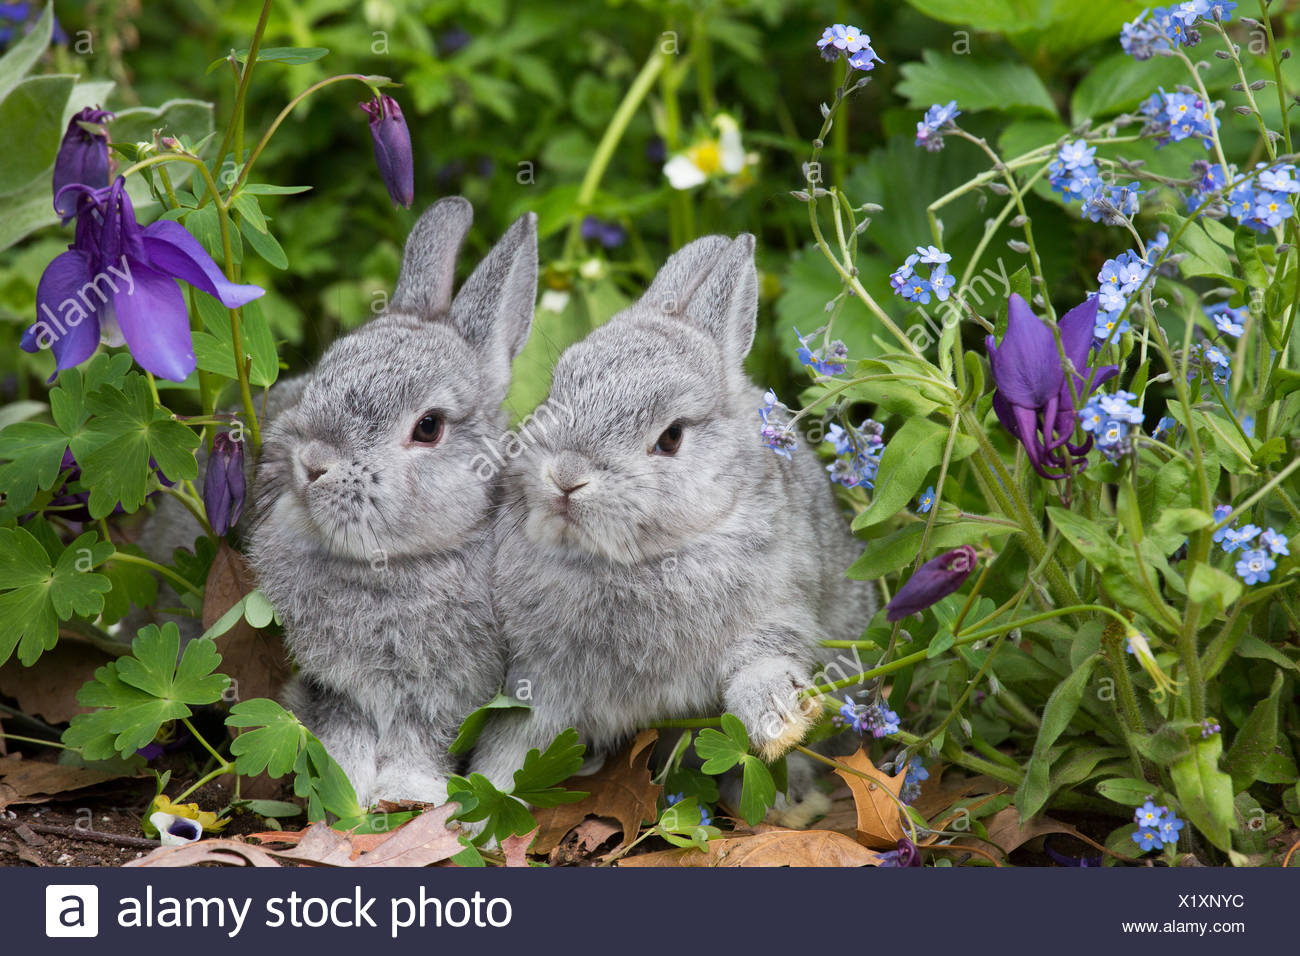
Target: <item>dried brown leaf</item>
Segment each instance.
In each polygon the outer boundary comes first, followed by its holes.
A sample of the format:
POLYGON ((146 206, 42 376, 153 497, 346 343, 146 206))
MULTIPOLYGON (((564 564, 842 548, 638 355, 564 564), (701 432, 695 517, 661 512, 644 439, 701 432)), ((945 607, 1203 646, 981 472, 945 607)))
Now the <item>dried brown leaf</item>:
POLYGON ((527 856, 531 845, 538 832, 536 828, 523 836, 513 835, 502 841, 501 847, 507 867, 529 867, 527 856))
POLYGON ((827 830, 774 830, 742 837, 710 840, 707 852, 691 848, 668 850, 624 858, 618 865, 624 867, 852 867, 879 865, 881 856, 841 833, 827 830))
POLYGON ((857 841, 867 847, 882 850, 896 849, 898 840, 906 835, 898 797, 906 775, 905 769, 892 778, 875 767, 863 748, 856 753, 835 759, 860 773, 837 769, 833 771, 844 780, 852 793, 857 813, 857 841))
POLYGON ((256 846, 232 839, 205 839, 198 842, 176 847, 169 846, 161 847, 138 859, 125 863, 125 867, 187 867, 210 863, 232 866, 276 867, 280 865, 269 852, 256 846))
POLYGON ((608 760, 598 772, 582 778, 581 789, 588 792, 589 796, 578 802, 536 811, 540 832, 532 848, 533 853, 548 854, 575 827, 589 817, 602 817, 616 820, 622 829, 624 843, 636 837, 642 824, 657 819, 657 803, 663 787, 652 782, 648 765, 658 733, 655 729, 641 731, 626 749, 608 760))
MULTIPOLYGON (((989 841, 1001 848, 1008 855, 1024 844, 1037 837, 1056 833, 1070 835, 1103 851, 1104 848, 1072 826, 1042 815, 1033 817, 1022 826, 1018 810, 1012 806, 999 811, 984 821, 989 841)), ((965 842, 965 838, 956 842, 965 842)))
POLYGON ((22 667, 15 657, 0 667, 0 695, 11 697, 17 701, 19 710, 42 718, 51 724, 68 722, 74 715, 92 710, 75 701, 76 691, 93 678, 95 669, 113 659, 108 654, 87 642, 68 635, 62 635, 57 645, 45 653, 30 667, 22 667))
POLYGON ((82 789, 127 776, 125 773, 116 773, 37 760, 27 760, 16 754, 0 758, 0 810, 12 804, 45 802, 53 795, 82 789))
POLYGON ((454 803, 428 811, 387 833, 357 834, 335 830, 324 823, 315 824, 295 836, 272 832, 255 834, 256 838, 271 842, 295 843, 290 850, 270 849, 275 856, 304 864, 340 867, 422 867, 448 859, 463 850, 457 831, 446 828, 446 822, 458 808, 454 803))

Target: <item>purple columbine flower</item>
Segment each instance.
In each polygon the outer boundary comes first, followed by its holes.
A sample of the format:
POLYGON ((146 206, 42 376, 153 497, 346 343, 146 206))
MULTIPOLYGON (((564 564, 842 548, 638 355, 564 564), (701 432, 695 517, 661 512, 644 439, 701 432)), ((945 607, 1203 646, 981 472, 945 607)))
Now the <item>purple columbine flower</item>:
POLYGON ((50 347, 60 370, 76 366, 94 352, 102 336, 109 345, 126 344, 136 361, 149 372, 172 381, 184 381, 196 366, 185 299, 174 281, 180 279, 217 299, 228 308, 238 307, 265 294, 260 286, 231 284, 200 244, 180 223, 164 219, 141 228, 121 176, 110 186, 98 190, 77 183, 64 188, 60 197, 76 196, 75 242, 48 265, 37 286, 38 320, 25 331, 20 346, 29 353, 50 347))
POLYGON ((391 96, 384 95, 358 105, 370 116, 369 124, 374 145, 375 158, 385 185, 395 206, 410 208, 414 199, 414 180, 412 148, 408 128, 398 104, 391 96))
MULTIPOLYGON (((1042 477, 1054 480, 1065 478, 1071 465, 1083 467, 1092 444, 1091 435, 1079 446, 1069 443, 1076 423, 1075 409, 1052 331, 1017 293, 1009 299, 1007 330, 999 346, 992 335, 985 338, 996 389, 992 405, 1002 425, 1025 446, 1031 464, 1042 477)), ((1094 296, 1065 314, 1059 322, 1062 345, 1075 370, 1075 390, 1080 401, 1085 401, 1092 391, 1117 373, 1117 366, 1112 365, 1089 369, 1086 365, 1097 319, 1098 299, 1094 296)))
POLYGON ((102 127, 104 122, 114 117, 113 113, 100 109, 87 107, 75 114, 69 123, 57 153, 53 175, 53 188, 56 209, 65 224, 76 214, 76 196, 71 193, 64 194, 61 202, 58 195, 67 185, 80 184, 95 189, 102 189, 108 185, 109 165, 108 138, 102 127))
POLYGON ((923 866, 919 850, 916 845, 905 836, 898 840, 896 849, 882 854, 878 866, 885 867, 919 867, 923 866))
POLYGON ((235 439, 228 433, 220 433, 215 438, 204 481, 203 498, 208 519, 216 535, 224 535, 238 522, 244 501, 245 485, 243 443, 235 439))
POLYGON ((893 622, 924 610, 960 588, 976 565, 977 553, 971 545, 964 545, 940 555, 923 564, 897 592, 886 608, 888 621, 893 622))

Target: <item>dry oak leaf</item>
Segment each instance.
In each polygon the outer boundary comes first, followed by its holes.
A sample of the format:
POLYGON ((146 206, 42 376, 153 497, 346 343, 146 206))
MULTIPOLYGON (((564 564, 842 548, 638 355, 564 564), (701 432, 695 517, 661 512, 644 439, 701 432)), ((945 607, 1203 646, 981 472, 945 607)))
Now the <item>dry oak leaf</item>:
POLYGON ((618 862, 620 867, 855 867, 879 865, 882 856, 841 833, 827 830, 772 830, 744 837, 715 839, 709 842, 707 852, 691 848, 675 849, 628 857, 618 862))
POLYGON ((448 804, 424 813, 387 833, 357 834, 334 830, 324 823, 318 823, 295 835, 273 832, 253 835, 269 842, 296 843, 291 850, 272 849, 267 851, 278 857, 305 864, 339 867, 423 867, 449 859, 464 850, 457 831, 446 828, 446 822, 459 806, 448 804))
MULTIPOLYGON (((1018 809, 1012 806, 999 811, 984 821, 989 841, 999 847, 1008 855, 1024 844, 1037 837, 1056 833, 1069 835, 1091 846, 1120 860, 1129 861, 1129 859, 1114 853, 1070 825, 1041 815, 1030 819, 1023 826, 1020 822, 1018 809)), ((960 838, 957 843, 966 843, 968 838, 960 838)), ((971 840, 976 845, 984 842, 971 840)))
POLYGON ((643 823, 657 820, 657 803, 663 787, 653 783, 648 765, 658 733, 655 729, 642 730, 627 748, 611 758, 595 773, 582 779, 582 789, 590 794, 582 801, 536 811, 540 832, 531 850, 535 854, 548 854, 575 827, 589 817, 611 818, 621 826, 624 843, 635 838, 643 823))
POLYGON ((126 863, 124 867, 189 867, 207 863, 213 863, 230 866, 279 867, 279 863, 266 851, 256 846, 232 839, 206 839, 182 846, 164 846, 152 851, 143 857, 126 863))
POLYGON ((859 774, 839 769, 833 771, 842 778, 851 790, 857 811, 857 825, 856 834, 858 842, 867 847, 882 850, 896 849, 899 840, 907 835, 903 822, 899 796, 906 774, 906 767, 893 778, 874 767, 864 749, 859 749, 855 754, 836 758, 838 762, 867 775, 868 780, 859 774))
POLYGON ((523 836, 513 835, 502 841, 501 846, 506 867, 526 867, 530 865, 527 857, 530 845, 538 833, 536 828, 523 836))
POLYGON ((575 863, 587 860, 611 839, 622 832, 618 825, 606 819, 591 816, 572 830, 549 854, 548 863, 552 866, 575 863))
POLYGON ((25 759, 16 754, 0 758, 0 811, 11 804, 46 802, 53 795, 89 787, 130 775, 36 760, 25 759))

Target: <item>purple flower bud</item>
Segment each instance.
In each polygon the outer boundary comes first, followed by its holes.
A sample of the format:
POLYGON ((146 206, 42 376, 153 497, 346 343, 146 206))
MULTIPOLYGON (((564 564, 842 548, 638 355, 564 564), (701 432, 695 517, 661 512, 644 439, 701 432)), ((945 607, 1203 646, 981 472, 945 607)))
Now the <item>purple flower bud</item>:
POLYGON ((384 183, 395 206, 410 207, 414 199, 414 180, 412 148, 408 129, 398 104, 391 96, 384 95, 373 100, 359 104, 369 116, 376 160, 384 183))
POLYGON ((75 114, 69 122, 56 157, 53 175, 53 190, 55 197, 55 209, 66 224, 76 213, 77 196, 69 193, 59 197, 60 190, 69 185, 80 184, 96 190, 108 186, 109 166, 108 139, 100 125, 114 116, 111 112, 88 107, 75 114), (96 131, 87 130, 82 124, 100 126, 96 131))
POLYGON ((977 553, 971 545, 964 545, 936 557, 922 565, 899 590, 887 606, 887 620, 892 622, 924 610, 960 588, 976 565, 977 553))
POLYGON ((226 433, 220 433, 216 437, 204 480, 203 497, 208 518, 216 535, 224 535, 238 522, 245 496, 245 477, 243 467, 243 444, 226 433))

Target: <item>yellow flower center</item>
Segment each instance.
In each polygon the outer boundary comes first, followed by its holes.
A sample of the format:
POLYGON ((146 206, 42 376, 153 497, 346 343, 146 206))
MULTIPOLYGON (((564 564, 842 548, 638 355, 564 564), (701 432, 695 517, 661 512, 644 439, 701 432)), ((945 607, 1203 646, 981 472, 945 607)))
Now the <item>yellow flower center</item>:
POLYGON ((691 147, 688 151, 688 156, 692 162, 699 170, 707 175, 711 175, 721 170, 721 152, 717 140, 708 140, 691 147))

